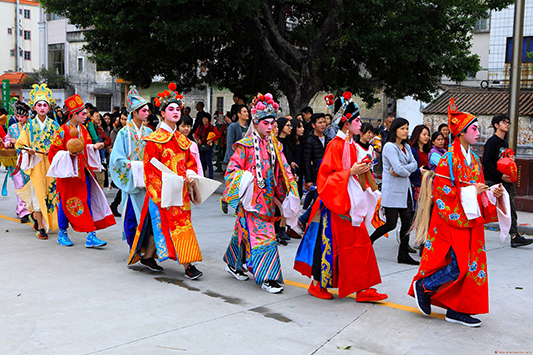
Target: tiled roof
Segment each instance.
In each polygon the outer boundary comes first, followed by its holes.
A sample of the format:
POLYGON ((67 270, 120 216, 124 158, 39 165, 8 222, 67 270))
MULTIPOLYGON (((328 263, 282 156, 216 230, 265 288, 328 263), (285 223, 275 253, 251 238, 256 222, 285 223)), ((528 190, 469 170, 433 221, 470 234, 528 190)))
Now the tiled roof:
MULTIPOLYGON (((455 97, 455 102, 459 111, 468 112, 475 115, 488 115, 507 114, 509 103, 509 90, 478 89, 469 91, 461 90, 462 91, 448 90, 442 93, 437 99, 422 110, 423 114, 447 114, 449 102, 451 97, 455 97)), ((529 90, 521 90, 519 105, 519 115, 524 116, 533 115, 533 91, 529 90)))
POLYGON ((0 82, 3 80, 9 80, 11 86, 12 85, 22 85, 23 83, 24 77, 25 79, 28 75, 22 72, 7 72, 1 75, 0 76, 0 82))

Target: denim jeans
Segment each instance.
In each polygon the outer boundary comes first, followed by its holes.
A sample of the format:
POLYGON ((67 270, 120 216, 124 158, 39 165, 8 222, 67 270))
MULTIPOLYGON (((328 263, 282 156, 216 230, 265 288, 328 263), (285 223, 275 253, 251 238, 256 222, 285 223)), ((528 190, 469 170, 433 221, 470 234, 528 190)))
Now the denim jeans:
POLYGON ((441 269, 434 273, 421 280, 426 290, 432 291, 436 291, 442 285, 450 281, 454 281, 458 278, 460 271, 458 265, 456 256, 452 248, 450 248, 450 254, 452 261, 441 269))
POLYGON ((200 155, 202 166, 204 171, 204 175, 210 178, 211 179, 213 179, 213 165, 212 161, 213 155, 213 151, 214 150, 210 149, 207 151, 200 151, 200 155))

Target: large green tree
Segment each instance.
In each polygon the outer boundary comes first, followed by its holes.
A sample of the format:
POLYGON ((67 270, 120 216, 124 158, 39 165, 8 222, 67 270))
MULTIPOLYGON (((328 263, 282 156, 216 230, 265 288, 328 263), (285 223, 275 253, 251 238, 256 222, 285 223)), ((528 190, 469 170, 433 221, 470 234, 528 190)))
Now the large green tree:
POLYGON ((377 87, 383 88, 388 96, 399 98, 409 95, 428 101, 444 74, 456 81, 464 80, 466 73, 479 70, 479 58, 469 53, 471 32, 476 20, 486 16, 489 10, 504 8, 513 0, 296 0, 290 1, 226 0, 41 0, 47 11, 65 15, 73 25, 89 29, 85 35, 87 41, 86 50, 91 53, 97 64, 110 68, 112 73, 146 88, 156 74, 177 82, 180 89, 185 90, 207 84, 215 84, 236 91, 251 94, 258 91, 277 91, 286 95, 293 113, 307 104, 319 90, 337 91, 348 89, 360 95, 369 104, 374 103, 374 92, 377 87))

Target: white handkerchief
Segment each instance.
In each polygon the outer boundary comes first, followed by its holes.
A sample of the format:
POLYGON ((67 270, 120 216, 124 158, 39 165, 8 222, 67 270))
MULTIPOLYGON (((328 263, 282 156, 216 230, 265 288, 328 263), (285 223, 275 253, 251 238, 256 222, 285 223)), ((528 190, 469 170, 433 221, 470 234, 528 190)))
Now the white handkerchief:
POLYGON ((130 162, 131 166, 131 171, 133 176, 134 184, 136 187, 141 188, 145 188, 144 173, 143 166, 143 162, 141 161, 132 161, 130 162))
POLYGON ((197 174, 191 170, 187 170, 185 175, 189 178, 193 178, 195 183, 193 188, 188 188, 191 195, 191 200, 195 205, 199 205, 205 201, 210 195, 212 195, 221 184, 221 183, 215 180, 204 177, 197 174))
POLYGON ((298 216, 300 205, 300 199, 291 192, 285 199, 282 204, 282 213, 286 220, 286 224, 290 226, 292 229, 296 229, 298 220, 298 216))
POLYGON ((50 177, 59 178, 65 178, 78 177, 78 161, 77 157, 71 156, 69 152, 64 150, 56 153, 53 159, 46 176, 50 177))
POLYGON ((500 185, 495 183, 486 193, 488 198, 491 203, 496 206, 497 213, 500 230, 500 237, 502 244, 509 234, 509 232, 511 225, 510 197, 507 191, 504 188, 503 191, 502 200, 504 204, 505 211, 498 207, 496 198, 493 193, 494 189, 495 189, 500 185))
POLYGON ((253 212, 257 212, 252 205, 253 195, 253 187, 254 177, 252 173, 246 170, 241 177, 241 180, 239 186, 239 196, 243 206, 246 211, 253 212))
POLYGON ((461 203, 466 216, 468 220, 472 220, 477 218, 481 216, 481 213, 477 197, 477 188, 473 185, 461 188, 461 203))
POLYGON ((87 144, 87 161, 89 166, 97 169, 94 171, 101 172, 102 170, 102 166, 99 151, 94 148, 94 144, 87 144))
POLYGON ((23 153, 20 169, 24 171, 33 169, 34 167, 42 161, 42 159, 37 153, 30 156, 27 151, 23 150, 22 151, 22 155, 23 153))

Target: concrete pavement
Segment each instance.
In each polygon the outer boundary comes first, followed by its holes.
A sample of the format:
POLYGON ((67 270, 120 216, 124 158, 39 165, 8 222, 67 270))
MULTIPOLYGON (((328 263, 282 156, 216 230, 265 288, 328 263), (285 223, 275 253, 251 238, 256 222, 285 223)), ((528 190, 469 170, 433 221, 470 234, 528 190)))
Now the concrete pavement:
MULTIPOLYGON (((75 245, 69 248, 61 247, 56 243, 57 232, 51 233, 48 241, 37 240, 30 226, 14 222, 15 195, 10 181, 9 200, 0 202, 0 220, 0 236, 2 251, 0 281, 0 354, 272 354, 467 354, 529 353, 533 352, 533 320, 532 271, 533 246, 511 249, 508 240, 502 245, 495 231, 486 231, 489 266, 490 314, 478 316, 483 322, 482 327, 473 329, 443 321, 444 310, 434 307, 434 317, 425 317, 418 313, 414 300, 405 293, 418 268, 395 263, 397 244, 394 232, 376 242, 375 247, 383 282, 377 289, 390 295, 382 304, 357 303, 351 298, 323 301, 308 295, 306 288, 310 281, 291 268, 299 240, 292 240, 288 246, 279 246, 286 288, 282 294, 272 295, 263 291, 251 280, 239 282, 225 272, 222 258, 233 230, 234 216, 222 214, 218 206, 219 195, 213 195, 203 205, 193 208, 193 224, 203 253, 203 262, 196 264, 205 276, 194 282, 183 277, 183 267, 172 261, 163 262, 164 273, 154 273, 137 266, 127 267, 128 246, 122 239, 119 225, 97 233, 100 238, 108 241, 108 246, 101 249, 84 249, 85 234, 69 232, 75 245)), ((0 168, 0 182, 5 176, 0 168)))

